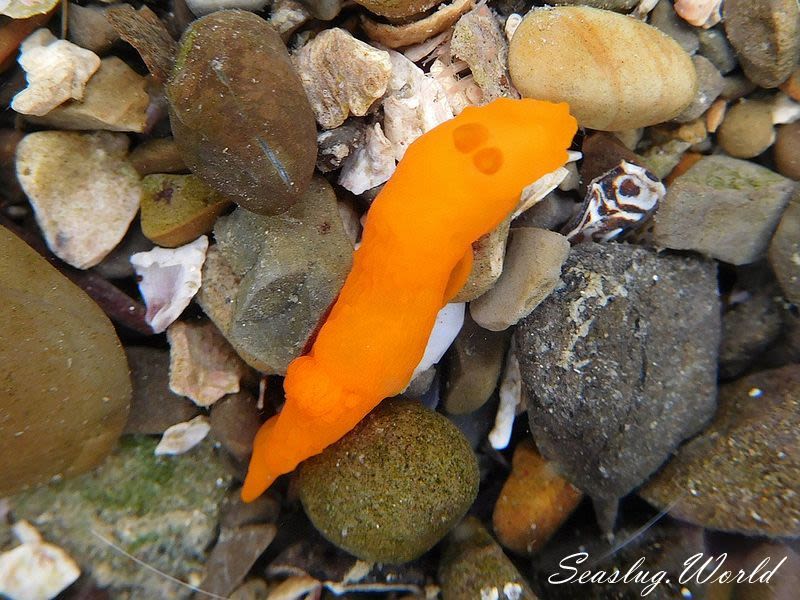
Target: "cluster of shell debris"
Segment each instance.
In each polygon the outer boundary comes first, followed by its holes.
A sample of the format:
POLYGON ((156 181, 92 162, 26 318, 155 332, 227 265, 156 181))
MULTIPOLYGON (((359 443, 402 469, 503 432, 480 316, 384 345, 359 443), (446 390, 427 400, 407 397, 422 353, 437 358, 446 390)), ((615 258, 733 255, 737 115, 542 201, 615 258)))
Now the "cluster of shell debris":
POLYGON ((658 587, 658 597, 791 598, 800 568, 800 13, 797 0, 353 0, 172 0, 161 2, 0 0, 0 310, 0 594, 15 599, 189 597, 198 590, 219 597, 283 600, 354 597, 480 599, 640 597, 648 582, 604 580, 551 584, 562 558, 584 550, 595 570, 624 571, 644 555, 648 568, 678 576, 691 555, 729 553, 729 569, 754 569, 766 556, 782 565, 767 583, 727 583, 701 577, 658 587), (256 431, 283 404, 282 379, 290 362, 306 351, 350 270, 370 205, 416 138, 467 109, 500 98, 531 98, 568 102, 580 126, 566 165, 526 186, 514 214, 473 245, 473 267, 464 288, 439 314, 422 361, 403 396, 385 401, 348 435, 249 505, 237 498, 256 431))

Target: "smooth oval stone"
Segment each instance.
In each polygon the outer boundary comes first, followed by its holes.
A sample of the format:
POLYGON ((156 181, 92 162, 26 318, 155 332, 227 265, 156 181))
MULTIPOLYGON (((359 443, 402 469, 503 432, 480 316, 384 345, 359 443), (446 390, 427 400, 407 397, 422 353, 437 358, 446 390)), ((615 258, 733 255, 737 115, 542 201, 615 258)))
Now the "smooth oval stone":
POLYGON ((356 0, 357 3, 373 13, 393 19, 398 19, 418 14, 428 10, 442 3, 445 0, 356 0))
POLYGON ((0 227, 0 348, 0 454, 3 458, 0 470, 0 497, 46 482, 57 476, 69 477, 94 467, 111 451, 125 424, 132 392, 126 358, 111 322, 91 299, 6 228, 0 227))
POLYGON ((266 21, 249 12, 237 10, 215 12, 193 22, 183 35, 172 76, 166 87, 173 135, 187 166, 209 185, 247 209, 260 214, 277 214, 285 211, 301 197, 312 177, 317 152, 315 119, 303 88, 280 36, 266 21))
POLYGON ((314 525, 327 539, 348 552, 365 560, 395 564, 413 560, 435 545, 464 515, 476 496, 479 481, 478 464, 468 442, 457 428, 443 416, 426 408, 417 401, 393 399, 383 402, 342 439, 302 464, 299 479, 299 492, 304 509, 314 525))
POLYGON ((697 87, 697 77, 690 57, 673 39, 654 28, 634 19, 613 12, 586 7, 535 8, 523 19, 510 43, 509 54, 509 68, 512 81, 523 96, 552 101, 569 103, 571 112, 583 127, 609 131, 638 128, 666 121, 676 116, 693 100, 697 87))

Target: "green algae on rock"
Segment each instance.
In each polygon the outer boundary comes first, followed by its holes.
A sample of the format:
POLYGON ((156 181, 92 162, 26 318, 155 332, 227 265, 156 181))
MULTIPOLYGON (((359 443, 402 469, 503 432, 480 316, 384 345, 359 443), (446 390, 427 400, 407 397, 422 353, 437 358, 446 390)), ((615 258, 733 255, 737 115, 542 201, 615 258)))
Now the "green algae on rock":
POLYGON ((476 518, 468 517, 451 533, 449 543, 442 558, 438 574, 443 600, 459 600, 476 598, 515 598, 519 600, 536 600, 536 596, 514 565, 503 552, 501 548, 476 518))
POLYGON ((307 460, 301 467, 299 478, 299 492, 304 509, 314 525, 328 540, 360 559, 396 564, 413 560, 435 545, 466 512, 476 496, 479 480, 477 461, 466 439, 445 417, 426 408, 416 401, 394 399, 384 401, 349 433, 322 453, 307 460))
POLYGON ((0 378, 3 382, 0 400, 0 456, 14 458, 5 462, 0 475, 0 496, 44 483, 55 477, 70 477, 93 467, 110 452, 122 431, 128 414, 131 390, 126 359, 110 321, 91 299, 7 229, 0 227, 0 297, 4 306, 0 313, 0 378))
POLYGON ((112 597, 151 598, 189 598, 192 590, 140 566, 110 546, 106 540, 118 545, 149 565, 184 581, 203 572, 207 549, 216 536, 220 506, 231 481, 208 439, 180 458, 154 456, 157 440, 143 436, 126 436, 99 469, 80 477, 54 484, 10 498, 15 517, 30 520, 49 540, 57 540, 101 586, 108 587, 112 597))
POLYGON ((183 35, 172 75, 166 86, 173 134, 188 167, 208 184, 249 210, 262 214, 282 213, 301 198, 311 179, 317 152, 315 119, 304 90, 280 36, 266 21, 248 11, 222 10, 194 21, 183 35))
POLYGON ((230 200, 208 186, 196 176, 188 175, 153 174, 145 176, 142 181, 141 222, 144 235, 158 245, 168 247, 176 247, 191 242, 203 234, 210 232, 218 216, 230 204, 230 200))

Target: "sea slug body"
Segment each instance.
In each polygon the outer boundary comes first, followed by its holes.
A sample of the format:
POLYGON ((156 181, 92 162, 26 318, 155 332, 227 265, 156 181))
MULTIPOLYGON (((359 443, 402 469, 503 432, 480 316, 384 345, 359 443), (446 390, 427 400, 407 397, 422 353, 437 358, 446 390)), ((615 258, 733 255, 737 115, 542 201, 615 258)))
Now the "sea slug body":
POLYGON ((292 471, 303 460, 318 453, 345 435, 382 400, 403 391, 424 351, 438 311, 461 289, 471 271, 473 242, 496 227, 516 208, 523 187, 567 162, 567 150, 578 127, 567 105, 533 100, 500 99, 480 107, 470 107, 414 141, 369 210, 360 247, 354 254, 353 268, 308 354, 295 359, 289 366, 284 384, 287 399, 283 410, 260 427, 241 496, 250 502, 263 493, 279 475, 292 471))

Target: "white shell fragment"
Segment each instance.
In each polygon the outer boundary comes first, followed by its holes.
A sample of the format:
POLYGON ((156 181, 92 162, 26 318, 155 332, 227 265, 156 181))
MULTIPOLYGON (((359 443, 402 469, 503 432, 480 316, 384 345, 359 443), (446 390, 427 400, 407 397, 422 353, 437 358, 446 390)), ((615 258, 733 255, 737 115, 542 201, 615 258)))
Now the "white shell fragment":
POLYGON ((70 99, 82 99, 86 83, 99 67, 101 63, 100 58, 94 53, 65 40, 58 40, 49 30, 42 28, 31 34, 21 45, 21 54, 18 61, 26 73, 28 86, 14 97, 11 104, 12 109, 22 114, 42 116, 57 106, 70 99))
POLYGON ((487 437, 492 447, 497 450, 502 450, 506 448, 510 441, 513 426, 518 409, 522 404, 522 385, 520 368, 513 339, 506 357, 505 368, 499 390, 499 403, 493 428, 487 437))
POLYGON ((227 394, 236 393, 240 390, 240 380, 247 372, 246 366, 214 324, 210 322, 199 324, 176 322, 167 329, 167 336, 170 346, 170 362, 169 387, 174 393, 188 397, 199 406, 208 407, 227 394))
POLYGON ((396 167, 393 149, 389 141, 385 136, 378 122, 366 130, 365 144, 345 160, 342 166, 338 183, 345 188, 357 195, 386 182, 392 175, 396 167))
POLYGON ((0 15, 4 15, 16 19, 24 19, 39 14, 43 14, 49 12, 60 0, 0 0, 0 15))
POLYGON ((439 82, 427 75, 411 61, 398 52, 389 51, 392 69, 386 97, 383 102, 385 135, 391 144, 395 159, 401 160, 410 144, 418 137, 454 116, 443 88, 439 82))
POLYGON ((333 28, 321 32, 298 51, 294 60, 298 73, 318 122, 325 130, 340 126, 349 115, 363 116, 374 102, 385 94, 392 70, 392 64, 386 51, 377 49, 357 39, 343 29, 333 28))
POLYGON ((674 5, 674 10, 679 16, 692 25, 706 29, 712 27, 720 22, 722 18, 721 11, 722 0, 675 0, 674 5))
POLYGON ((619 165, 591 182, 582 208, 575 219, 564 228, 566 237, 574 244, 587 240, 607 242, 635 229, 651 216, 666 193, 666 189, 657 177, 642 167, 622 160, 619 165))
POLYGON ((154 451, 155 456, 183 454, 198 444, 206 437, 210 430, 210 423, 207 417, 203 415, 200 415, 187 422, 178 423, 165 430, 160 441, 154 451))
POLYGON ((570 175, 570 171, 566 166, 580 159, 582 156, 581 152, 571 151, 568 154, 568 161, 566 165, 546 174, 540 178, 524 188, 520 196, 520 201, 512 216, 512 219, 516 218, 524 212, 531 208, 551 192, 561 185, 564 180, 570 175))
POLYGON ((772 104, 772 121, 774 125, 785 124, 792 123, 800 119, 800 104, 783 92, 779 92, 775 97, 772 104))
POLYGON ((26 522, 22 521, 14 525, 14 532, 22 543, 18 546, 0 554, 0 596, 7 597, 16 600, 48 600, 54 598, 80 577, 80 569, 73 559, 61 548, 43 541, 36 530, 26 522))
POLYGON ((428 369, 439 362, 453 342, 463 326, 465 315, 466 303, 449 303, 439 311, 422 359, 415 369, 411 381, 420 373, 428 369))
POLYGON ((451 60, 448 64, 438 57, 430 66, 430 76, 441 85, 444 90, 449 106, 456 116, 468 106, 477 105, 483 103, 483 93, 471 74, 468 74, 468 65, 463 61, 451 60))
POLYGON ((147 308, 145 319, 152 328, 155 333, 161 333, 178 318, 199 289, 201 284, 201 269, 204 262, 208 245, 208 238, 204 235, 192 242, 174 249, 169 249, 157 247, 150 251, 133 254, 129 259, 140 279, 139 288, 147 308))
POLYGON ((507 17, 504 27, 504 33, 508 42, 510 42, 512 38, 523 18, 520 14, 513 13, 507 17))

